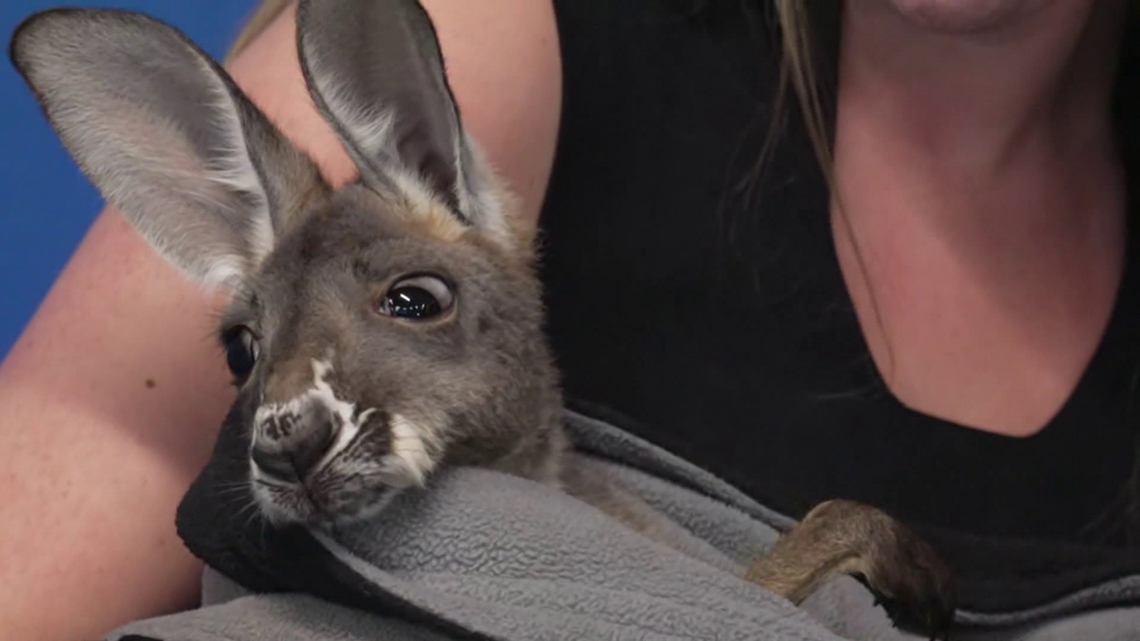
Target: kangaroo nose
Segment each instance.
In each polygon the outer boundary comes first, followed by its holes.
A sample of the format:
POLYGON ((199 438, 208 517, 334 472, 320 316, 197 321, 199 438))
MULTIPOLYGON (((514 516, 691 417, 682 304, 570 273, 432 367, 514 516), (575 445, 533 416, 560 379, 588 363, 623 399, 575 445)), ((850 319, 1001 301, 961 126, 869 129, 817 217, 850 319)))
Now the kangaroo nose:
POLYGON ((331 420, 322 420, 299 427, 299 434, 290 434, 285 444, 266 443, 264 439, 256 439, 251 452, 252 461, 264 474, 282 481, 299 482, 315 465, 330 447, 335 436, 331 420))

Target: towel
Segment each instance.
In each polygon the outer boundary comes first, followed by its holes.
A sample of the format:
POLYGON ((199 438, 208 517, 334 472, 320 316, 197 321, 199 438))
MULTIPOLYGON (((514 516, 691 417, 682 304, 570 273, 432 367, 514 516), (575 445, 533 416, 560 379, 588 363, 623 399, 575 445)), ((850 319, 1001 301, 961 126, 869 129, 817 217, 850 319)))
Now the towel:
MULTIPOLYGON (((475 467, 441 470, 423 490, 406 491, 375 518, 331 533, 315 533, 297 527, 273 528, 260 518, 244 485, 247 440, 240 426, 226 421, 212 459, 184 498, 178 513, 179 532, 189 549, 207 563, 199 609, 131 623, 109 634, 108 641, 274 641, 427 640, 565 641, 585 639, 615 641, 747 640, 830 641, 852 640, 909 641, 925 638, 921 631, 898 629, 861 583, 847 576, 834 579, 798 607, 740 578, 735 570, 765 550, 794 521, 753 501, 722 480, 606 422, 568 410, 565 422, 572 444, 624 486, 660 510, 685 543, 685 554, 639 535, 590 506, 547 486, 475 467)), ((1014 589, 1016 607, 1002 607, 990 584, 967 590, 952 639, 1025 640, 1140 641, 1140 572, 1083 572, 1036 578, 1047 590, 1014 589)))

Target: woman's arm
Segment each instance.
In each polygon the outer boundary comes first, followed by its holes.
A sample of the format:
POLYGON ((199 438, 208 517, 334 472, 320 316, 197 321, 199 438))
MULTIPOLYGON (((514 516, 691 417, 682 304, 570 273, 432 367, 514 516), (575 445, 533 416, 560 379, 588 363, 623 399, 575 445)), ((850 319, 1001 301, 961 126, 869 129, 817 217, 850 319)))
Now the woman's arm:
MULTIPOLYGON (((0 369, 0 540, 0 639, 89 639, 127 621, 194 605, 200 568, 175 535, 174 514, 178 501, 209 455, 217 428, 233 396, 220 350, 213 343, 213 317, 225 299, 196 290, 139 239, 114 210, 103 210, 0 369)), ((454 90, 468 126, 521 199, 523 216, 537 217, 552 162, 561 100, 561 80, 556 29, 551 4, 534 0, 481 0, 477 3, 424 0, 436 23, 454 90)), ((354 174, 346 155, 309 103, 294 55, 293 9, 270 22, 228 65, 236 80, 296 144, 310 152, 332 181, 344 181, 354 174)))

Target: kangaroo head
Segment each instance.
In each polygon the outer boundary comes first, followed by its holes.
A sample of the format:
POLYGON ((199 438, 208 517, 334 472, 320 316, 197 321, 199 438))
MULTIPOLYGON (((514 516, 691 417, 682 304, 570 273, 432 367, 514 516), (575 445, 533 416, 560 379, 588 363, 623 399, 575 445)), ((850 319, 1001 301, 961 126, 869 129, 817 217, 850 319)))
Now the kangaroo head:
POLYGON ((543 480, 553 478, 561 442, 558 380, 543 336, 541 290, 534 273, 531 234, 510 216, 511 201, 463 128, 430 19, 414 0, 301 0, 296 43, 310 96, 358 167, 360 180, 335 190, 323 180, 312 160, 293 146, 217 64, 175 29, 138 13, 110 10, 54 10, 36 14, 21 25, 12 41, 12 59, 37 96, 50 123, 89 179, 159 253, 189 277, 207 287, 225 286, 233 295, 217 330, 239 392, 235 408, 249 432, 250 483, 262 512, 275 522, 329 523, 363 516, 384 505, 395 492, 424 483, 441 464, 484 465, 543 480))

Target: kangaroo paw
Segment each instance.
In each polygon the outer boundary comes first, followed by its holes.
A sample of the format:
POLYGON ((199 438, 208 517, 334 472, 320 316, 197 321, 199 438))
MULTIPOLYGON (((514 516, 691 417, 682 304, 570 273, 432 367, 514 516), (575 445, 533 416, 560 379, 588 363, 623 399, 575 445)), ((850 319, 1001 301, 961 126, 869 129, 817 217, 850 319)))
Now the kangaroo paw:
POLYGON ((747 574, 748 579, 789 599, 798 604, 831 578, 844 574, 855 576, 867 586, 897 626, 920 629, 932 639, 944 638, 953 622, 956 604, 951 572, 934 549, 904 525, 877 509, 853 501, 835 500, 819 504, 799 523, 774 544, 768 554, 754 563, 747 574))
POLYGON ((945 639, 954 620, 956 601, 951 572, 932 547, 904 526, 894 521, 892 541, 873 542, 879 547, 866 559, 861 572, 855 574, 876 597, 876 603, 882 606, 896 626, 921 630, 932 639, 945 639))

